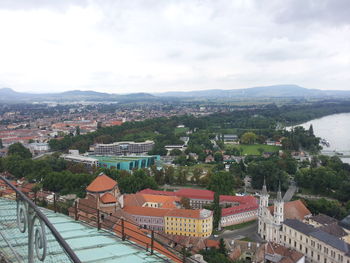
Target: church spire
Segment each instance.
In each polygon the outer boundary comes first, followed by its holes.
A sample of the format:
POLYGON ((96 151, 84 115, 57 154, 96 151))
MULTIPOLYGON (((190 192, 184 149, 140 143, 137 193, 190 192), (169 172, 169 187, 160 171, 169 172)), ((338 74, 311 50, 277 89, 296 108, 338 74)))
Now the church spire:
POLYGON ((280 202, 282 201, 281 187, 281 183, 279 181, 279 185, 277 195, 277 201, 280 202))
POLYGON ((267 195, 268 193, 267 194, 266 180, 264 176, 264 179, 262 191, 262 195, 267 195))

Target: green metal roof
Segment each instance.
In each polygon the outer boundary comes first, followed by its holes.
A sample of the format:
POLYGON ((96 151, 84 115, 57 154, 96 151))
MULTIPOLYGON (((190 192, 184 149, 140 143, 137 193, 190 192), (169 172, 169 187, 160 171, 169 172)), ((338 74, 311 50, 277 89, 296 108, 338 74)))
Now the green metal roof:
MULTIPOLYGON (((165 262, 164 258, 171 262, 168 258, 156 252, 158 256, 154 255, 139 247, 134 243, 130 241, 123 241, 112 233, 104 230, 99 231, 95 228, 62 214, 56 213, 46 209, 41 209, 44 213, 82 262, 91 263, 142 263, 165 262)), ((16 202, 9 200, 0 198, 0 230, 13 245, 15 249, 20 249, 25 252, 26 246, 26 238, 25 234, 20 233, 16 224, 16 202), (2 219, 7 218, 7 221, 2 219)), ((48 250, 50 262, 69 262, 64 260, 65 256, 63 252, 47 228, 48 250)), ((6 248, 7 245, 0 234, 0 251, 6 248)))

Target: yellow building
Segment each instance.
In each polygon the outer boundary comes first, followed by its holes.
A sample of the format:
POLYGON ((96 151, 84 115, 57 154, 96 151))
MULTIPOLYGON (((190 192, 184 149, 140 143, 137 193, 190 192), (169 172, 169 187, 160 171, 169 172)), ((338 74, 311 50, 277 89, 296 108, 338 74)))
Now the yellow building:
POLYGON ((177 235, 191 236, 202 237, 208 237, 212 234, 213 217, 213 212, 205 209, 196 210, 182 209, 171 209, 164 217, 164 232, 168 234, 177 235))

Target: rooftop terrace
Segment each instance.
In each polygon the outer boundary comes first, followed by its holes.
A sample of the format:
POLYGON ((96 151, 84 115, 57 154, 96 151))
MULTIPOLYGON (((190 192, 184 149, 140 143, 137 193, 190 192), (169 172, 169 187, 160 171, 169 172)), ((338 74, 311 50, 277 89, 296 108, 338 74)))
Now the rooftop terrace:
MULTIPOLYGON (((68 244, 73 250, 82 262, 91 263, 116 263, 120 262, 141 263, 146 263, 172 261, 157 252, 154 255, 141 248, 135 243, 129 240, 123 241, 112 233, 105 230, 100 230, 61 214, 45 209, 41 208, 42 211, 68 244)), ((16 262, 26 262, 27 237, 25 233, 20 233, 16 223, 16 201, 0 198, 0 251, 4 256, 13 254, 8 243, 10 243, 12 248, 18 253, 16 262)), ((45 262, 69 262, 65 254, 55 242, 54 237, 46 230, 47 235, 48 249, 48 253, 45 262)), ((40 262, 37 258, 34 262, 40 262)))

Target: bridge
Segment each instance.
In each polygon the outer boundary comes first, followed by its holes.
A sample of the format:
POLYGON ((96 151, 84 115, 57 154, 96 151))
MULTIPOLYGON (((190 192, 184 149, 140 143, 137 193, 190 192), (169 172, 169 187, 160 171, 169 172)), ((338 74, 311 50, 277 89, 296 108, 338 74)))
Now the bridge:
POLYGON ((100 222, 101 218, 97 216, 95 226, 79 221, 77 217, 73 218, 38 206, 0 174, 0 189, 4 185, 13 192, 13 198, 6 196, 0 197, 0 262, 10 263, 25 262, 31 263, 46 262, 65 263, 69 262, 78 263, 82 262, 91 263, 108 263, 129 262, 142 263, 179 262, 197 262, 196 260, 187 257, 188 253, 184 247, 177 246, 177 249, 160 243, 161 236, 153 231, 149 235, 125 220, 119 218, 119 223, 108 224, 100 222), (119 228, 119 235, 115 230, 119 228), (108 229, 108 225, 113 226, 108 229))
POLYGON ((333 150, 335 151, 327 150, 323 150, 322 149, 321 154, 329 156, 338 156, 340 158, 350 158, 350 151, 341 151, 333 150))

